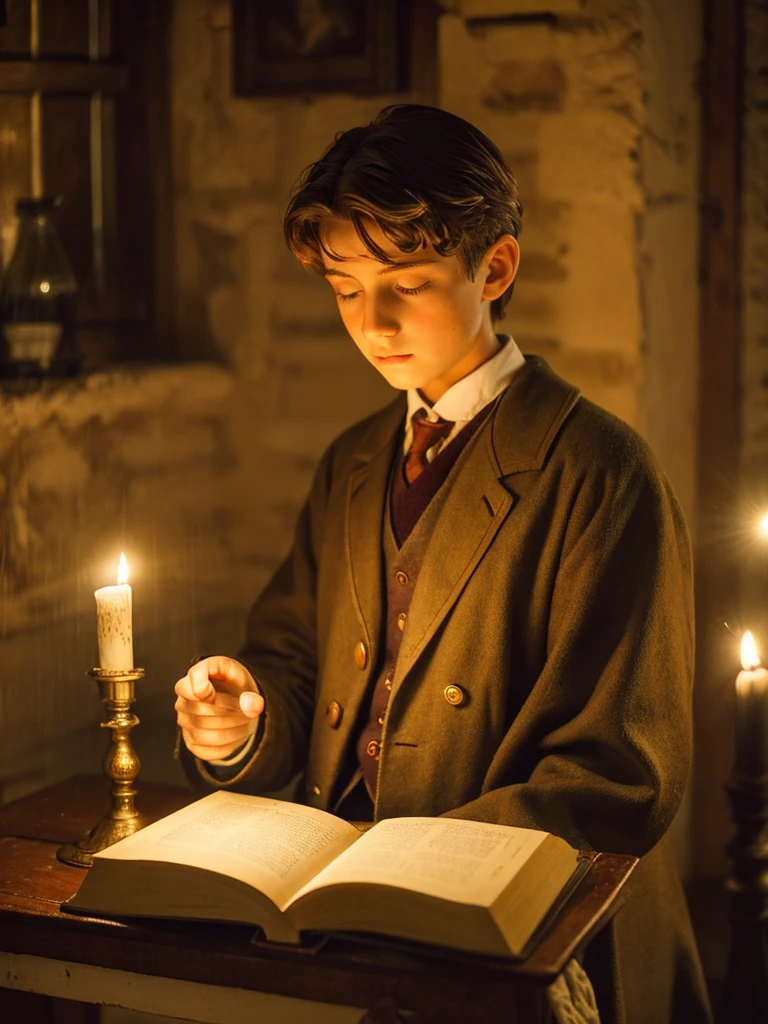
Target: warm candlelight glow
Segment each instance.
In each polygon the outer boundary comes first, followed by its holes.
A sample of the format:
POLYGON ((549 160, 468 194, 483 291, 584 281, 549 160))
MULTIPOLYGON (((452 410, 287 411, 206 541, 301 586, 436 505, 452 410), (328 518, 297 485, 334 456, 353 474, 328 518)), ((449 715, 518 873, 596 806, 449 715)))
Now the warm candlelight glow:
POLYGON ((743 668, 746 671, 754 669, 760 666, 760 658, 752 633, 748 630, 743 636, 741 646, 741 660, 743 668))
POLYGON ((128 581, 128 565, 124 553, 121 553, 118 570, 117 580, 118 584, 126 584, 128 581))
POLYGON ((768 538, 768 512, 764 513, 758 523, 758 531, 763 538, 768 538))

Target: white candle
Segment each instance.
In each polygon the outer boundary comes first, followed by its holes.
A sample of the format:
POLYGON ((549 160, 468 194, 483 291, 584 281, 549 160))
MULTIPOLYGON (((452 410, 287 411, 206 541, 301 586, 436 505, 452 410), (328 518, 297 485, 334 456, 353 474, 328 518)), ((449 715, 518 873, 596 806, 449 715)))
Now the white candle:
POLYGON ((97 631, 99 658, 99 667, 106 670, 133 670, 132 610, 132 592, 128 581, 128 568, 124 554, 121 554, 118 572, 118 585, 100 588, 95 593, 97 612, 97 631))
POLYGON ((760 665, 760 658, 751 632, 746 632, 742 638, 741 657, 743 668, 736 678, 736 707, 735 766, 738 773, 758 777, 768 774, 768 670, 760 665))

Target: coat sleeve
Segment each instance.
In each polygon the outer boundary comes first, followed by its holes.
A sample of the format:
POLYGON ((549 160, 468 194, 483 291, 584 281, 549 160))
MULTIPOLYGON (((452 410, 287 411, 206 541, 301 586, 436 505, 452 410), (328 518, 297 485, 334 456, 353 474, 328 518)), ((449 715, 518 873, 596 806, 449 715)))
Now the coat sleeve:
POLYGON ((479 797, 451 811, 447 815, 542 829, 560 835, 577 847, 642 855, 658 841, 669 826, 683 794, 690 760, 692 724, 691 699, 694 648, 691 556, 687 530, 679 505, 644 444, 635 435, 601 470, 599 452, 581 451, 582 464, 590 467, 566 497, 569 504, 553 581, 538 674, 528 696, 496 752, 479 797), (520 736, 529 738, 521 772, 520 736))
POLYGON ((229 788, 256 793, 275 791, 284 787, 305 767, 314 707, 317 673, 317 618, 316 595, 317 565, 330 486, 333 449, 328 450, 317 467, 310 493, 298 519, 292 549, 252 607, 248 617, 246 642, 237 657, 253 674, 265 699, 264 729, 256 749, 237 773, 225 779, 217 776, 204 761, 193 757, 182 745, 181 760, 193 785, 200 789, 229 788))

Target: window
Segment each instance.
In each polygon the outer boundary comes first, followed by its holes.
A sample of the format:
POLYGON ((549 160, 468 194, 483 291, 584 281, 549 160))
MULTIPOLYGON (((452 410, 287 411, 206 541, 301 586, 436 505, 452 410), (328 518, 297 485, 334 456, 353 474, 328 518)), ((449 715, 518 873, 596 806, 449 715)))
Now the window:
POLYGON ((175 355, 172 325, 173 277, 173 225, 167 59, 172 4, 150 0, 5 0, 6 24, 0 28, 0 240, 4 262, 9 259, 15 235, 14 201, 25 196, 61 194, 63 200, 54 215, 57 230, 73 266, 78 283, 77 339, 86 372, 113 361, 171 358, 175 355))

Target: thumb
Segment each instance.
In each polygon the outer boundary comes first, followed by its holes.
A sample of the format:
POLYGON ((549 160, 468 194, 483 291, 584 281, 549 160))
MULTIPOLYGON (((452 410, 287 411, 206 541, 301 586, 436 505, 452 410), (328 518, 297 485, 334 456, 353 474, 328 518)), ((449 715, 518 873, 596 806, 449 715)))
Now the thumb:
POLYGON ((255 718, 264 712, 265 703, 264 699, 261 694, 251 691, 244 691, 239 698, 239 704, 241 712, 248 718, 255 718))

